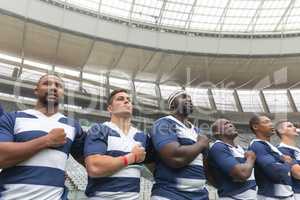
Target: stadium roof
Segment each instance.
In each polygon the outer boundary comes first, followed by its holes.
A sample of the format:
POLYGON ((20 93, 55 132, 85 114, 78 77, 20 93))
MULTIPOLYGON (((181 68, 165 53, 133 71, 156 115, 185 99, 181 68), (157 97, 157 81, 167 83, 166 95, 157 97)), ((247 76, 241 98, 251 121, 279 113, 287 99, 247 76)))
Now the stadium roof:
POLYGON ((176 29, 194 32, 228 33, 245 34, 277 33, 300 32, 300 1, 296 0, 150 0, 66 0, 67 3, 73 5, 93 11, 102 15, 110 16, 123 19, 128 21, 148 24, 159 28, 172 29, 176 29))

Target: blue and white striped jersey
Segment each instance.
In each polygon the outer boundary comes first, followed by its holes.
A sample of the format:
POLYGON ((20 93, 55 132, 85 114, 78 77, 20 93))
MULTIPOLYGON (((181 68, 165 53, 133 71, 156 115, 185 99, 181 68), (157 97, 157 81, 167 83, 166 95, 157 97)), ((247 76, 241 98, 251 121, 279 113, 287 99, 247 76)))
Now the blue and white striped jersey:
POLYGON ((208 154, 208 160, 210 168, 215 175, 218 179, 217 182, 217 186, 219 197, 226 197, 238 200, 238 199, 242 200, 247 199, 256 199, 257 194, 256 193, 256 185, 254 177, 254 169, 252 174, 247 181, 243 182, 235 180, 229 175, 232 169, 237 165, 246 162, 244 155, 245 152, 243 148, 239 146, 235 147, 229 144, 227 144, 219 140, 217 140, 211 147, 208 154))
POLYGON ((67 136, 67 143, 61 147, 44 149, 28 159, 14 166, 2 170, 0 174, 0 199, 7 200, 17 199, 24 200, 55 200, 66 199, 66 195, 64 183, 65 179, 65 172, 66 162, 70 151, 75 147, 75 143, 79 144, 74 151, 77 155, 81 153, 83 154, 83 147, 85 136, 81 129, 79 124, 73 120, 64 116, 63 114, 57 113, 49 117, 36 110, 30 109, 22 111, 7 113, 0 118, 0 142, 26 142, 48 134, 53 128, 63 128, 67 136))
MULTIPOLYGON (((88 135, 85 144, 85 157, 98 154, 116 157, 125 155, 131 152, 135 145, 139 144, 147 149, 149 140, 146 134, 133 127, 131 127, 127 135, 112 122, 104 122, 106 123, 94 125, 88 132, 88 135)), ((140 185, 140 177, 141 175, 140 168, 134 165, 129 165, 112 175, 107 177, 88 177, 88 184, 86 190, 86 195, 92 199, 122 199, 135 200, 139 199, 140 185)))
MULTIPOLYGON (((208 199, 208 193, 205 187, 206 179, 204 172, 203 163, 203 157, 200 153, 190 164, 182 168, 174 169, 165 164, 157 155, 156 164, 156 168, 154 176, 155 180, 152 190, 152 196, 179 200, 187 199, 194 200, 204 200, 208 199)), ((167 144, 173 142, 177 142, 183 145, 192 145, 197 141, 199 130, 191 124, 191 128, 186 127, 185 125, 178 120, 172 116, 167 116, 162 118, 161 118, 154 123, 151 133, 152 142, 156 151, 158 151, 163 148, 167 144)))
MULTIPOLYGON (((278 147, 279 150, 284 154, 289 156, 293 159, 297 161, 298 164, 300 164, 300 149, 297 147, 287 145, 283 143, 280 143, 278 147)), ((299 199, 300 197, 300 180, 296 179, 292 177, 293 189, 295 197, 296 199, 296 195, 299 199)))
POLYGON ((267 197, 278 198, 283 198, 293 196, 292 183, 291 175, 290 171, 291 169, 290 165, 286 163, 281 159, 282 153, 274 146, 270 143, 263 140, 255 139, 251 141, 249 149, 256 153, 255 172, 255 177, 256 183, 258 187, 258 195, 267 197))

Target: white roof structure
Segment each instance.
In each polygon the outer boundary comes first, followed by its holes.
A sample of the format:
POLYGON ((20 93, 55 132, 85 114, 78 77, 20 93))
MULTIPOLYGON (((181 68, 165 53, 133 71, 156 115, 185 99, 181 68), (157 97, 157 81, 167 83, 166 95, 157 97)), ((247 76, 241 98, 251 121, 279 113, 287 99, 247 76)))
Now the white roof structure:
POLYGON ((186 88, 192 95, 196 106, 211 110, 234 112, 296 113, 299 109, 300 95, 299 89, 300 43, 300 0, 155 0, 151 1, 141 0, 9 0, 0 2, 0 72, 2 77, 11 77, 34 82, 44 73, 52 70, 63 74, 67 88, 76 91, 81 91, 98 96, 106 96, 113 89, 119 87, 132 90, 138 103, 148 106, 150 110, 162 110, 161 101, 166 99, 171 92, 182 87, 186 88))
POLYGON ((104 15, 119 18, 131 22, 148 24, 159 28, 183 30, 187 31, 196 32, 227 33, 243 34, 248 33, 253 34, 270 33, 274 34, 284 32, 299 32, 300 28, 300 1, 294 0, 154 0, 150 1, 146 0, 66 0, 68 4, 73 5, 104 15))

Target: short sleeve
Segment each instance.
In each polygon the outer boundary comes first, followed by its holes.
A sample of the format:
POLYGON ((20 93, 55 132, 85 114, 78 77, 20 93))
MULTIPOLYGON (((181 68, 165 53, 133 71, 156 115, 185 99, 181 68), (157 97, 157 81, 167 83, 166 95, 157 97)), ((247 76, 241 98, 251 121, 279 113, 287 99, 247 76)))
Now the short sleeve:
POLYGON ((13 142, 14 140, 14 129, 16 114, 15 112, 13 113, 7 113, 3 114, 0 118, 0 142, 13 142))
POLYGON ((89 129, 85 142, 84 149, 84 156, 86 157, 91 155, 98 154, 105 155, 107 151, 107 147, 108 133, 109 133, 108 128, 101 124, 96 124, 89 129))
POLYGON ((76 158, 81 157, 83 156, 85 140, 87 135, 86 132, 83 131, 79 123, 79 122, 76 121, 74 127, 75 125, 75 137, 71 147, 71 155, 76 158))
POLYGON ((240 164, 232 154, 229 148, 224 144, 218 143, 214 145, 213 145, 211 149, 209 151, 209 160, 211 160, 217 165, 218 169, 221 169, 223 173, 229 174, 235 165, 240 164))
POLYGON ((160 150, 167 144, 173 142, 178 142, 178 140, 176 132, 176 124, 172 123, 169 121, 165 119, 160 119, 162 120, 157 121, 152 128, 151 132, 151 136, 152 142, 154 146, 155 150, 159 151, 160 150))

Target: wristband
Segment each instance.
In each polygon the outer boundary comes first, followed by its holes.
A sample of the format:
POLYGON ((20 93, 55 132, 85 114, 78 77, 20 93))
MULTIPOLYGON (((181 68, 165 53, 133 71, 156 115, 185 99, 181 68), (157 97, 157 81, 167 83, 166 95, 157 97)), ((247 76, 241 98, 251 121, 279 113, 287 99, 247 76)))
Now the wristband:
POLYGON ((128 166, 128 158, 125 156, 122 157, 124 165, 124 166, 128 166))

